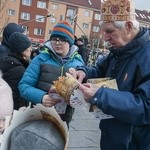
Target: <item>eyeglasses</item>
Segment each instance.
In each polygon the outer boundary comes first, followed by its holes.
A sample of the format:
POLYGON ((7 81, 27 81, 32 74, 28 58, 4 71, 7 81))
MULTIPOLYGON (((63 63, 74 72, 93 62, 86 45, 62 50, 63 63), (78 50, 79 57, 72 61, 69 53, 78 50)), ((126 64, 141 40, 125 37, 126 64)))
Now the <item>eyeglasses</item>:
POLYGON ((67 39, 63 38, 54 38, 50 39, 50 40, 52 44, 56 44, 58 42, 60 44, 66 44, 67 41, 68 43, 67 39))

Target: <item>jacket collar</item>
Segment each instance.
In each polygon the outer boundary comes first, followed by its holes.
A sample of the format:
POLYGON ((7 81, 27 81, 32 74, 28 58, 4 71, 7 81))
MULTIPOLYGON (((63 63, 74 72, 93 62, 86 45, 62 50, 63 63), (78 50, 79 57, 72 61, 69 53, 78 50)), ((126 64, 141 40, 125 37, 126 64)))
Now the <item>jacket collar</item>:
POLYGON ((130 42, 123 47, 121 48, 116 49, 112 48, 110 48, 111 53, 115 56, 117 57, 121 57, 122 58, 127 57, 133 54, 138 50, 147 42, 150 40, 150 30, 149 30, 146 28, 140 28, 140 30, 137 36, 130 42))

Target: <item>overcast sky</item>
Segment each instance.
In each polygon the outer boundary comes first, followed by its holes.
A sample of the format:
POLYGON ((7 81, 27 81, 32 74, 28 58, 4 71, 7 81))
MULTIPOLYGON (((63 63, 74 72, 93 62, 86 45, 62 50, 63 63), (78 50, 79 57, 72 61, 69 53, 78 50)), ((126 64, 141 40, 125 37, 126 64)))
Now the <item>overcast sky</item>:
POLYGON ((134 0, 135 5, 135 9, 136 8, 140 10, 146 10, 150 11, 150 0, 134 0))

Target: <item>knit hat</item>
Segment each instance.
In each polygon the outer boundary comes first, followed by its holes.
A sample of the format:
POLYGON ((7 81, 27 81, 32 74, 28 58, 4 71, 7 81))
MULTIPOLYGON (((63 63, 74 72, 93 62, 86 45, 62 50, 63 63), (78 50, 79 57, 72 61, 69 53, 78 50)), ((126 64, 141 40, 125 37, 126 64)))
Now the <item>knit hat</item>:
POLYGON ((101 5, 101 12, 102 12, 101 16, 101 20, 106 22, 113 21, 123 21, 136 20, 135 14, 135 10, 133 2, 133 0, 104 0, 104 1, 101 5))
POLYGON ((74 31, 70 24, 66 21, 61 21, 63 22, 59 22, 53 29, 50 39, 53 37, 55 37, 66 38, 71 47, 74 43, 74 31))
POLYGON ((11 22, 13 23, 8 23, 7 26, 4 27, 3 35, 2 40, 2 44, 4 45, 8 45, 8 42, 10 35, 16 32, 18 32, 22 33, 26 31, 23 27, 22 29, 22 26, 18 24, 11 22))
POLYGON ((16 32, 12 34, 9 39, 9 46, 11 50, 11 52, 16 53, 20 53, 24 51, 31 46, 31 42, 29 38, 25 35, 21 33, 17 32, 16 32))
POLYGON ((33 120, 35 121, 30 121, 26 123, 22 124, 18 126, 12 131, 11 136, 10 146, 10 150, 63 150, 64 148, 65 143, 64 139, 61 134, 56 125, 52 122, 50 122, 42 120, 33 120))
POLYGON ((2 79, 2 74, 0 70, 0 119, 2 118, 6 118, 4 117, 11 115, 13 111, 13 102, 12 91, 10 87, 7 83, 7 82, 2 79))

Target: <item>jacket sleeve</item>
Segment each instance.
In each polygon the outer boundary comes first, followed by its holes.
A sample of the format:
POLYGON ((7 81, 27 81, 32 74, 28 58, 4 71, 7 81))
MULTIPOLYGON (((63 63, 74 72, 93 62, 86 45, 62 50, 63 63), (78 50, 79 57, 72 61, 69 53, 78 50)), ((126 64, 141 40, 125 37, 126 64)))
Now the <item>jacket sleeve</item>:
POLYGON ((20 93, 21 97, 28 101, 35 103, 40 103, 42 102, 42 98, 46 93, 46 92, 37 88, 36 87, 38 80, 38 79, 40 72, 40 62, 37 56, 36 58, 32 60, 32 61, 26 70, 20 82, 19 81, 19 86, 18 86, 20 93))
POLYGON ((108 57, 104 57, 106 58, 101 61, 97 61, 99 62, 94 66, 89 66, 91 67, 87 66, 80 66, 76 67, 76 70, 83 70, 86 74, 86 78, 89 78, 87 79, 92 78, 100 78, 105 77, 107 71, 106 67, 107 68, 109 62, 108 61, 108 57))
POLYGON ((122 121, 130 124, 137 125, 141 125, 150 124, 150 80, 150 73, 148 78, 147 76, 144 80, 144 82, 137 87, 134 92, 131 93, 131 92, 120 91, 103 87, 99 88, 99 89, 90 102, 93 104, 97 105, 104 113, 109 114, 122 121))

